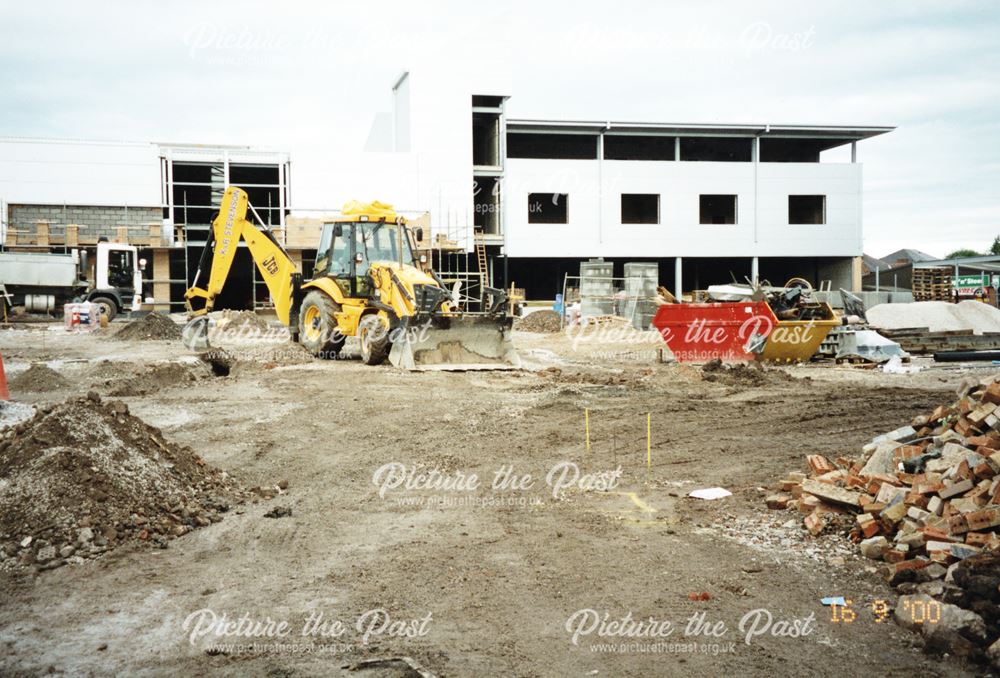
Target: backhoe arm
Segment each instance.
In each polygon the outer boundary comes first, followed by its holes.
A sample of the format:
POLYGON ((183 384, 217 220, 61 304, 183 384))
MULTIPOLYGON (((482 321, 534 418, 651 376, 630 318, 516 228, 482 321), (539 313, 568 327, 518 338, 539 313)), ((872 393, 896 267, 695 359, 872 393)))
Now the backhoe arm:
POLYGON ((246 219, 249 203, 246 192, 236 187, 229 186, 224 193, 219 214, 213 222, 211 234, 203 252, 192 286, 184 294, 190 317, 202 316, 210 312, 229 275, 240 239, 245 241, 256 266, 268 288, 279 320, 286 325, 290 325, 293 301, 301 282, 301 275, 293 261, 269 230, 259 228, 246 219), (204 288, 198 285, 208 269, 208 284, 204 288))

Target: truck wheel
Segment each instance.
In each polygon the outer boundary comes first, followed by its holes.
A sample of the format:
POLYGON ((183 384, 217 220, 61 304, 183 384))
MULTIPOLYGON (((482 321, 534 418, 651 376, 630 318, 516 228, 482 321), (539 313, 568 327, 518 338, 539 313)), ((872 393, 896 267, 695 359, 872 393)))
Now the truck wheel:
POLYGON ((115 318, 118 312, 117 304, 112 298, 105 296, 94 296, 89 301, 97 305, 101 313, 107 317, 109 322, 115 318))
POLYGON ((372 313, 363 317, 358 326, 358 336, 360 343, 363 362, 368 365, 377 365, 383 363, 388 356, 391 346, 388 329, 382 319, 376 314, 372 313))
POLYGON ((339 329, 335 314, 340 311, 339 305, 323 292, 318 290, 312 290, 305 296, 300 311, 299 342, 315 356, 328 359, 337 358, 344 344, 345 338, 339 329))

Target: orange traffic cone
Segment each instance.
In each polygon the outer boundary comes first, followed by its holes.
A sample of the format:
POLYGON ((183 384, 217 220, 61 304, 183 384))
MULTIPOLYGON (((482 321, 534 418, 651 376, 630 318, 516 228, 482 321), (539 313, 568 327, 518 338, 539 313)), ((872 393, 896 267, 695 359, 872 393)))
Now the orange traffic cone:
POLYGON ((6 401, 10 400, 9 392, 2 357, 0 354, 0 400, 6 401))

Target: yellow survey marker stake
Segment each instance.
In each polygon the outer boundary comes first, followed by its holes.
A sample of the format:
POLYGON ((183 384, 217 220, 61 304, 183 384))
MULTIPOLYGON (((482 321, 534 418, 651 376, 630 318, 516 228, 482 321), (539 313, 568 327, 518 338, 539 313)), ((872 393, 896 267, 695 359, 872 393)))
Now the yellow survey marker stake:
POLYGON ((651 413, 647 413, 647 470, 651 469, 651 413))
POLYGON ((591 447, 590 439, 589 416, 589 409, 585 409, 585 428, 586 452, 589 454, 591 447))

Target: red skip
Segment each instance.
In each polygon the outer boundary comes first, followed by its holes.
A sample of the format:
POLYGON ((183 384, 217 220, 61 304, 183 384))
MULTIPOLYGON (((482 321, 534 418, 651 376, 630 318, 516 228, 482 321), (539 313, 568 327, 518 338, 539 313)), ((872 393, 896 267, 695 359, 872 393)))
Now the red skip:
POLYGON ((767 302, 755 302, 666 304, 660 306, 652 322, 659 332, 679 362, 706 362, 717 358, 729 362, 748 361, 756 359, 751 349, 756 343, 759 351, 778 322, 767 302))

